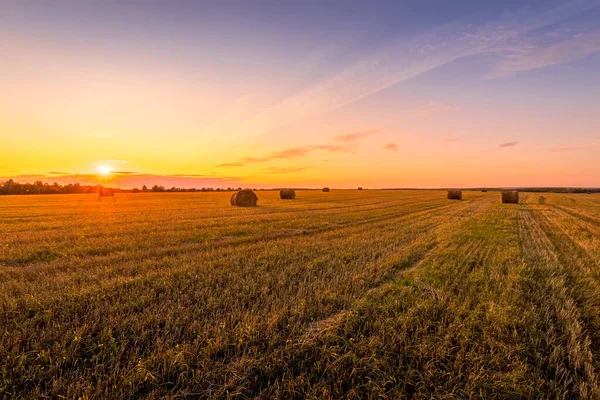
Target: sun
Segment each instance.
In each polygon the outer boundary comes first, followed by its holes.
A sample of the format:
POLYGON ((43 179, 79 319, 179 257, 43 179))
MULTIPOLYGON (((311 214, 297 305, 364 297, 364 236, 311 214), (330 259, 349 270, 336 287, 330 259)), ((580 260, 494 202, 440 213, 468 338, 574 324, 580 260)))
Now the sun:
POLYGON ((100 175, 107 176, 111 173, 111 170, 109 166, 101 166, 97 168, 100 175))

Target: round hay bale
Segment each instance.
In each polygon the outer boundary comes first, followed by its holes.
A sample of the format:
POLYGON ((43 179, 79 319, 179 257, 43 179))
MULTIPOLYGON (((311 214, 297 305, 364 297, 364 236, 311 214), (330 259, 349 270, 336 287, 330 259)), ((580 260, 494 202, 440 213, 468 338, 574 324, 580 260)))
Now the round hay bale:
POLYGON ((462 190, 458 189, 450 189, 449 191, 448 189, 447 197, 448 199, 457 200, 462 200, 462 190))
POLYGON ((283 199, 295 199, 295 197, 296 195, 294 190, 289 188, 285 188, 280 190, 280 198, 283 199))
POLYGON ((328 192, 331 190, 327 187, 325 187, 321 190, 324 192, 328 192))
POLYGON ((519 200, 519 198, 518 191, 514 190, 503 190, 501 194, 501 202, 505 204, 518 204, 519 200))
POLYGON ((482 192, 487 192, 487 189, 482 189, 482 192))
POLYGON ((235 206, 246 207, 252 207, 257 206, 257 201, 258 199, 255 193, 250 189, 244 189, 233 194, 231 198, 231 205, 235 206))
POLYGON ((101 187, 100 190, 99 195, 102 197, 110 197, 114 196, 114 192, 113 188, 109 188, 101 187))
POLYGON ((358 187, 358 190, 361 191, 364 189, 362 187, 358 187))
POLYGON ((546 197, 544 196, 540 196, 538 200, 538 201, 540 205, 544 205, 546 200, 546 197))

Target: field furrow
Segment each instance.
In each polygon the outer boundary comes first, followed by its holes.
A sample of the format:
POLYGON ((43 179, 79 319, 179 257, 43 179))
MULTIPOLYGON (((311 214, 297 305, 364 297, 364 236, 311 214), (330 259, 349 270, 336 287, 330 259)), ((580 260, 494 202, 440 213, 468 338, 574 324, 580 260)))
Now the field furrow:
POLYGON ((315 240, 329 241, 334 237, 343 241, 345 235, 355 231, 357 235, 369 230, 371 225, 380 224, 393 227, 398 224, 408 224, 405 229, 418 229, 421 223, 428 227, 434 226, 435 221, 430 218, 444 209, 457 206, 441 205, 421 207, 408 211, 397 211, 383 217, 375 217, 369 220, 359 220, 351 224, 339 224, 309 231, 300 229, 286 230, 279 234, 253 236, 237 239, 225 239, 213 244, 204 242, 160 247, 150 250, 141 250, 120 252, 106 256, 89 257, 84 260, 78 258, 67 262, 60 260, 26 267, 4 268, 4 273, 0 275, 0 282, 5 279, 10 283, 6 295, 0 298, 5 305, 15 298, 24 298, 34 290, 38 292, 36 297, 37 302, 46 296, 55 296, 65 291, 73 294, 77 287, 86 290, 105 290, 114 283, 118 284, 133 279, 139 279, 146 275, 178 268, 179 264, 194 260, 200 254, 203 262, 209 262, 213 259, 221 259, 229 257, 229 253, 238 251, 241 246, 253 245, 247 250, 260 249, 269 242, 283 238, 301 237, 308 240, 313 235, 315 240), (139 267, 142 259, 143 268, 139 267), (76 280, 72 275, 77 274, 76 280))
POLYGON ((589 338, 590 342, 589 346, 593 354, 595 372, 600 371, 600 262, 597 239, 597 226, 590 225, 587 221, 575 218, 571 214, 549 209, 536 214, 540 225, 544 230, 555 251, 556 258, 562 267, 562 271, 582 318, 582 326, 589 338))
POLYGON ((529 314, 533 328, 530 337, 532 341, 530 347, 535 358, 536 372, 552 383, 546 390, 558 397, 569 397, 573 396, 594 397, 600 395, 596 371, 597 361, 591 350, 590 326, 586 323, 592 304, 586 304, 582 308, 580 293, 586 289, 573 281, 573 276, 569 270, 569 266, 564 264, 558 248, 552 240, 549 227, 539 223, 539 212, 528 210, 520 210, 520 228, 524 258, 528 269, 524 272, 523 289, 523 304, 534 307, 529 314))
POLYGON ((600 396, 600 249, 599 198, 546 194, 546 204, 539 204, 540 193, 521 195, 521 205, 499 204, 497 193, 464 192, 464 201, 448 201, 442 191, 333 191, 328 194, 301 190, 296 201, 280 201, 276 192, 260 192, 260 208, 238 209, 227 205, 228 193, 121 195, 107 202, 78 196, 32 196, 19 203, 11 199, 0 204, 0 397, 177 398, 472 398, 595 398, 600 396))
MULTIPOLYGON (((415 241, 430 245, 423 237, 436 225, 438 219, 460 214, 479 205, 475 201, 449 205, 454 209, 446 213, 438 213, 428 207, 415 213, 402 213, 394 218, 377 218, 311 235, 272 239, 268 247, 263 241, 219 248, 198 254, 193 252, 173 256, 168 265, 154 273, 85 294, 75 295, 72 291, 36 306, 30 302, 21 302, 5 317, 12 322, 10 330, 19 329, 22 337, 28 337, 36 352, 64 338, 80 338, 78 348, 97 345, 96 340, 112 342, 114 347, 102 351, 106 360, 103 374, 96 370, 95 376, 103 375, 110 381, 118 383, 123 379, 123 369, 134 369, 139 360, 161 360, 158 370, 162 369, 163 351, 178 344, 192 346, 199 358, 196 363, 213 363, 217 365, 242 357, 247 353, 261 352, 277 343, 284 343, 303 326, 338 312, 371 287, 376 287, 397 269, 403 266, 413 253, 403 254, 402 249, 411 245, 418 250, 422 248, 415 241), (117 349, 129 349, 125 364, 113 364, 119 357, 109 351, 117 349), (204 323, 210 315, 219 320, 218 324, 204 323), (138 335, 131 335, 132 330, 147 333, 144 341, 138 335), (154 343, 163 342, 159 351, 148 343, 154 343), (111 326, 110 333, 101 328, 111 326), (87 321, 82 331, 81 321, 87 321)), ((70 347, 64 341, 62 352, 48 354, 67 378, 69 370, 80 372, 82 366, 72 359, 81 359, 81 352, 63 351, 70 347)), ((133 388, 133 393, 144 388, 133 388)), ((40 292, 36 298, 45 298, 40 292)))
POLYGON ((235 388, 247 397, 270 398, 292 393, 294 398, 342 398, 463 397, 493 395, 500 397, 516 397, 534 393, 535 386, 527 386, 527 366, 515 354, 519 349, 510 335, 515 327, 514 310, 505 295, 512 291, 517 282, 504 282, 504 276, 516 276, 505 251, 517 252, 515 232, 507 231, 502 242, 494 246, 492 241, 498 234, 514 224, 514 219, 506 221, 485 217, 489 213, 506 218, 505 211, 488 205, 462 223, 450 224, 440 232, 439 244, 420 261, 417 268, 407 271, 393 281, 372 292, 361 301, 352 312, 335 321, 335 326, 294 346, 285 347, 276 359, 281 361, 277 367, 272 367, 272 361, 259 363, 255 372, 235 388), (263 384, 260 392, 242 392, 247 387, 256 388, 257 382, 263 384))

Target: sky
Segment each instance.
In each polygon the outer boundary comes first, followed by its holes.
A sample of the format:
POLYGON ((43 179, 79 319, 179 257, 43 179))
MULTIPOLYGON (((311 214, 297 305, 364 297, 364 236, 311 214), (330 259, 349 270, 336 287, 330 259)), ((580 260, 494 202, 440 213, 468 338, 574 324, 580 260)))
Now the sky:
POLYGON ((181 1, 0 0, 0 180, 96 183, 126 188, 157 184, 169 187, 332 187, 336 188, 580 186, 600 188, 600 0, 544 1, 429 1, 312 1, 181 1))

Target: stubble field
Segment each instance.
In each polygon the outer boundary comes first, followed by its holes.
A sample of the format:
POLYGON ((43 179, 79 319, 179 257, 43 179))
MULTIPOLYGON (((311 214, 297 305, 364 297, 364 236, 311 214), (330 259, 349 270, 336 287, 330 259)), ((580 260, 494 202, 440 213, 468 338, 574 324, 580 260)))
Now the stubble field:
POLYGON ((230 193, 116 194, 113 199, 89 195, 9 196, 0 198, 0 398, 340 398, 600 398, 600 195, 522 193, 520 205, 499 204, 499 192, 463 191, 463 201, 447 200, 443 191, 298 191, 296 200, 280 200, 277 192, 258 192, 259 208, 238 208, 229 206, 230 193), (547 204, 537 202, 542 194, 547 204))

